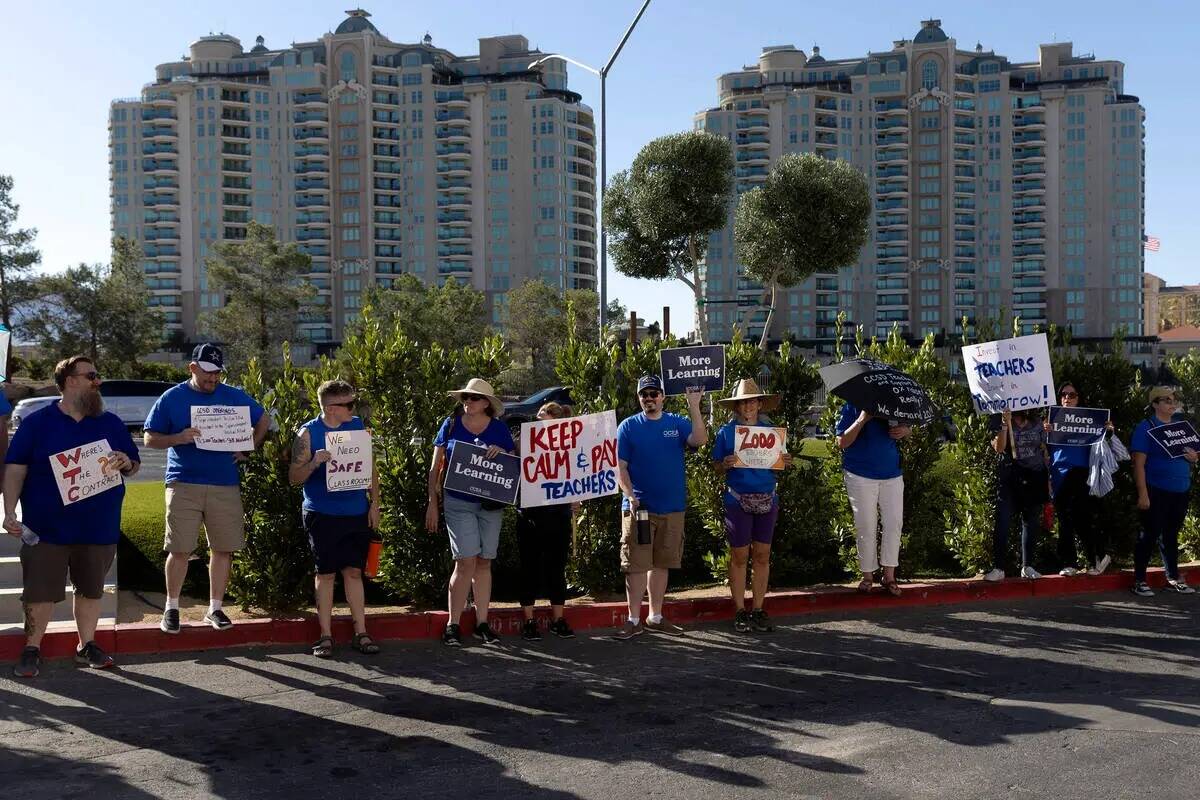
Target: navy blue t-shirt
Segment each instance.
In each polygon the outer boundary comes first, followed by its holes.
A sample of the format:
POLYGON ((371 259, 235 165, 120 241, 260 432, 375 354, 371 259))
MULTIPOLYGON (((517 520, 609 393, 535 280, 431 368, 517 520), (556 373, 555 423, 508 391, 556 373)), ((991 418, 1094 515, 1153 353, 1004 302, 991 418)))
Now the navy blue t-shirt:
MULTIPOLYGON (((498 419, 491 419, 487 428, 481 434, 475 434, 468 430, 462 422, 461 416, 457 415, 446 418, 434 439, 434 445, 446 448, 447 463, 452 454, 455 441, 465 441, 478 446, 485 447, 495 445, 505 452, 511 452, 516 448, 509 427, 498 419)), ((480 498, 447 489, 447 495, 463 501, 478 503, 480 498)))
POLYGON ((2 390, 0 390, 0 416, 10 416, 13 410, 13 407, 2 390))
MULTIPOLYGON (((854 443, 843 451, 843 464, 846 471, 861 477, 878 480, 892 479, 901 476, 899 449, 895 440, 890 438, 888 422, 873 417, 860 431, 854 443)), ((858 408, 848 402, 843 405, 840 417, 835 429, 837 435, 843 435, 854 423, 861 412, 858 408)))
MULTIPOLYGON (((739 494, 774 493, 778 476, 774 470, 758 468, 733 468, 726 471, 726 486, 739 494)), ((725 424, 717 433, 711 458, 718 462, 735 453, 736 428, 744 424, 735 419, 725 424)), ((753 427, 774 427, 770 421, 760 417, 753 427)), ((725 500, 733 500, 732 496, 726 491, 725 500)))
POLYGON ((77 421, 62 411, 56 401, 26 417, 13 436, 6 457, 6 463, 27 466, 27 472, 20 496, 22 521, 44 541, 55 545, 90 544, 108 545, 117 543, 120 535, 121 511, 125 490, 122 484, 65 506, 51 467, 51 456, 101 440, 107 440, 109 449, 123 452, 133 461, 140 461, 139 453, 125 425, 117 415, 109 412, 77 421))
MULTIPOLYGON (((686 488, 684 456, 693 427, 690 419, 677 414, 664 412, 658 420, 649 420, 643 412, 628 418, 619 423, 617 434, 618 459, 627 463, 629 476, 639 503, 650 513, 665 514, 686 511, 686 488)), ((622 508, 628 511, 628 499, 623 497, 622 508)))
MULTIPOLYGON (((326 475, 327 465, 320 463, 303 485, 303 509, 333 516, 353 516, 366 514, 369 507, 369 496, 367 490, 337 491, 333 493, 327 489, 326 475)), ((357 415, 347 422, 336 428, 330 428, 319 416, 301 426, 301 430, 308 432, 311 454, 326 448, 325 434, 330 431, 360 431, 365 429, 362 421, 357 415)))
MULTIPOLYGON (((144 429, 155 433, 172 435, 191 427, 191 410, 193 406, 221 405, 230 406, 248 406, 251 425, 256 425, 264 412, 263 407, 242 390, 222 383, 210 394, 193 389, 188 380, 166 391, 154 404, 144 424, 144 429)), ((232 453, 225 451, 203 450, 192 443, 169 447, 165 477, 166 485, 175 482, 222 486, 237 486, 241 482, 238 468, 232 453)))
POLYGON ((1191 465, 1184 457, 1172 458, 1165 448, 1150 436, 1149 430, 1164 425, 1156 418, 1148 418, 1139 423, 1132 434, 1129 450, 1133 453, 1142 453, 1147 455, 1144 468, 1147 485, 1166 491, 1180 493, 1189 492, 1191 483, 1191 465))

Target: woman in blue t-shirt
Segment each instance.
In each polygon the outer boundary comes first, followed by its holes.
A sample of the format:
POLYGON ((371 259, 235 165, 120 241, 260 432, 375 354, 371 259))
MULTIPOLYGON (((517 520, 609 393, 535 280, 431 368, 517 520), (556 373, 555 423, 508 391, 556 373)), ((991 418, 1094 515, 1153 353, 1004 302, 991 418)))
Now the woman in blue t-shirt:
POLYGON ((1150 391, 1148 417, 1137 425, 1132 435, 1130 448, 1138 497, 1137 503, 1141 526, 1135 545, 1135 580, 1133 592, 1141 596, 1152 596, 1154 592, 1145 580, 1152 547, 1158 543, 1167 575, 1167 589, 1189 594, 1195 591, 1178 572, 1178 535, 1187 513, 1192 479, 1192 467, 1198 460, 1197 452, 1188 448, 1183 457, 1173 458, 1150 434, 1150 430, 1174 421, 1174 414, 1178 405, 1174 391, 1168 387, 1156 387, 1150 391))
MULTIPOLYGON (((762 427, 771 435, 772 422, 759 413, 776 409, 780 401, 779 395, 761 393, 753 379, 741 379, 730 397, 717 402, 733 411, 735 416, 718 431, 712 454, 714 469, 725 476, 724 511, 725 530, 730 546, 729 580, 735 611, 734 629, 739 632, 769 632, 773 629, 763 607, 768 581, 771 542, 779 510, 775 470, 768 468, 735 468, 739 461, 736 451, 742 446, 737 428, 762 427), (752 584, 753 610, 748 613, 744 608, 747 563, 753 558, 752 584)), ((785 468, 791 464, 792 456, 784 450, 782 461, 785 468)))
POLYGON ((870 592, 876 569, 883 568, 882 586, 891 596, 899 597, 902 593, 894 575, 898 562, 903 519, 903 502, 904 486, 897 442, 910 434, 911 427, 877 418, 848 402, 843 405, 836 428, 837 442, 843 453, 844 478, 855 523, 858 553, 862 577, 858 586, 859 592, 870 592), (877 529, 882 518, 882 540, 877 529))
MULTIPOLYGON (((503 518, 503 507, 485 503, 469 495, 447 490, 444 494, 443 507, 455 566, 449 582, 449 620, 443 635, 443 643, 449 646, 461 646, 460 619, 466 604, 468 592, 473 590, 476 615, 475 637, 487 644, 497 643, 500 639, 487 623, 492 582, 491 563, 496 557, 503 518)), ((503 405, 488 382, 473 377, 463 389, 448 393, 460 403, 453 414, 444 421, 435 438, 433 459, 428 482, 429 499, 426 516, 426 529, 437 533, 440 518, 438 502, 445 466, 457 440, 487 448, 486 457, 491 458, 500 452, 511 453, 516 448, 509 429, 498 417, 503 413, 503 405)))

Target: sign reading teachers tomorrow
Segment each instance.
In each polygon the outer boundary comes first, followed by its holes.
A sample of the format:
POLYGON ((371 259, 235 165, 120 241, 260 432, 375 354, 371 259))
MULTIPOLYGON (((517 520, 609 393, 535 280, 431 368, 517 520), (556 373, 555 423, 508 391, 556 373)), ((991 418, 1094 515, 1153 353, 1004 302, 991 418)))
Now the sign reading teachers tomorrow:
POLYGON ((1053 378, 1046 334, 1036 334, 1026 336, 963 346, 962 351, 968 383, 976 413, 985 415, 1053 405, 1053 378))

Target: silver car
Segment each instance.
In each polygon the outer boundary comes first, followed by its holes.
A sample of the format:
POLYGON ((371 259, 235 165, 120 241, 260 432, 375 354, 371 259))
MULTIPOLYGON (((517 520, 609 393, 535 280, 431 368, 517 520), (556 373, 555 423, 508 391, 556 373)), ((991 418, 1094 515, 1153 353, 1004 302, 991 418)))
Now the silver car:
MULTIPOLYGON (((100 391, 105 409, 117 414, 128 428, 135 431, 141 431, 151 408, 161 394, 176 385, 168 382, 115 379, 101 383, 100 391)), ((11 423, 14 430, 20 426, 21 420, 57 400, 57 396, 27 398, 17 403, 11 415, 11 423)))

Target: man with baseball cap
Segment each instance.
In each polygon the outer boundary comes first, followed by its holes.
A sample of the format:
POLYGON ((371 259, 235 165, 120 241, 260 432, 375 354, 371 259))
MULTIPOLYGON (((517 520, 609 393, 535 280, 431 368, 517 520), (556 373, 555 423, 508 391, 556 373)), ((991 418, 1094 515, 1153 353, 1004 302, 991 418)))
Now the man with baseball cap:
POLYGON ((619 485, 624 496, 622 506, 621 565, 626 578, 628 618, 615 635, 617 639, 629 639, 647 630, 676 635, 684 630, 663 618, 663 608, 670 568, 680 568, 683 548, 686 489, 684 455, 688 447, 696 448, 706 444, 708 433, 700 407, 702 390, 689 391, 685 394, 690 417, 662 411, 665 398, 661 378, 648 374, 638 380, 637 391, 641 412, 622 421, 617 432, 619 485), (641 602, 648 588, 649 614, 644 625, 641 621, 641 602), (641 520, 642 536, 639 542, 639 512, 646 512, 641 520))
POLYGON ((194 349, 189 367, 190 379, 167 390, 152 407, 144 426, 144 442, 147 447, 168 450, 166 473, 166 605, 160 626, 164 633, 176 634, 180 632, 179 601, 190 555, 197 549, 200 526, 204 526, 210 552, 209 574, 210 604, 204 620, 218 630, 229 629, 233 623, 221 608, 229 575, 233 553, 245 545, 243 505, 240 494, 239 463, 246 460, 248 453, 205 448, 194 441, 204 433, 192 424, 194 406, 228 408, 233 415, 246 408, 253 428, 253 445, 256 449, 266 436, 270 421, 262 406, 242 390, 221 382, 224 371, 222 350, 212 343, 203 343, 194 349))

